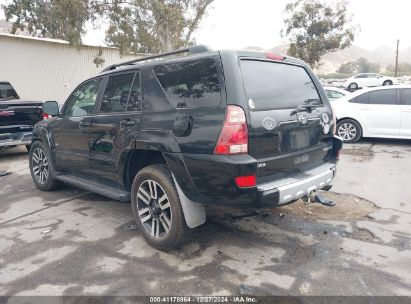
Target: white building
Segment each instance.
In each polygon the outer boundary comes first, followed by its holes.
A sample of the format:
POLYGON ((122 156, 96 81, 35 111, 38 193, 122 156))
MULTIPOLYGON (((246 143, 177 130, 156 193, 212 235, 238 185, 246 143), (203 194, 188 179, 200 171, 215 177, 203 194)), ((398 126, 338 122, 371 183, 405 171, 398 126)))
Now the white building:
POLYGON ((119 49, 108 47, 101 47, 102 52, 101 57, 104 61, 102 65, 97 67, 93 60, 99 55, 100 47, 84 45, 78 47, 70 45, 67 41, 14 35, 4 33, 0 33, 0 81, 9 81, 22 99, 43 101, 50 100, 55 100, 62 104, 76 86, 83 81, 101 72, 103 68, 109 65, 141 57, 141 55, 125 55, 121 56, 119 49))

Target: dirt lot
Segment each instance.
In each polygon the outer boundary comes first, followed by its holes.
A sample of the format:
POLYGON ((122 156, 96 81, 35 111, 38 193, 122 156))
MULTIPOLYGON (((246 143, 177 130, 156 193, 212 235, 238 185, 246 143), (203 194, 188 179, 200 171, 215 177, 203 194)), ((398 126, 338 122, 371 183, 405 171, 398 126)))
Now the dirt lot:
POLYGON ((164 253, 149 247, 135 229, 128 203, 120 203, 67 185, 57 192, 41 192, 34 187, 28 170, 27 153, 22 147, 0 153, 0 169, 10 169, 12 174, 0 178, 0 295, 190 295, 194 294, 217 295, 247 294, 266 295, 411 295, 411 141, 384 141, 380 140, 345 146, 332 192, 326 194, 338 204, 334 208, 300 202, 276 209, 244 212, 237 210, 210 210, 207 223, 192 232, 190 242, 181 249, 170 253, 164 253))

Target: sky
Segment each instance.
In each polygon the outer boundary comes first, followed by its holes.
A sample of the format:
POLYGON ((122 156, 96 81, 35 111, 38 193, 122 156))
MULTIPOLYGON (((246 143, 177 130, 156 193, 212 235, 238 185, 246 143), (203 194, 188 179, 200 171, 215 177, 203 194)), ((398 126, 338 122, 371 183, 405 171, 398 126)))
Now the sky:
MULTIPOLYGON (((249 46, 258 46, 267 49, 287 42, 279 35, 283 26, 284 12, 285 5, 291 0, 215 0, 194 36, 198 44, 205 44, 215 49, 235 48, 241 48, 249 46)), ((410 14, 411 10, 411 0, 392 0, 388 1, 376 0, 349 0, 349 10, 353 15, 353 23, 361 28, 355 39, 354 44, 369 49, 373 49, 383 45, 395 47, 397 39, 400 39, 400 49, 411 47, 411 37, 409 33, 411 26, 410 14)), ((88 27, 88 32, 83 39, 84 44, 104 45, 104 25, 96 31, 90 23, 88 27)), ((0 0, 0 4, 4 4, 8 0, 0 0)), ((0 18, 4 18, 3 12, 0 11, 0 18)))

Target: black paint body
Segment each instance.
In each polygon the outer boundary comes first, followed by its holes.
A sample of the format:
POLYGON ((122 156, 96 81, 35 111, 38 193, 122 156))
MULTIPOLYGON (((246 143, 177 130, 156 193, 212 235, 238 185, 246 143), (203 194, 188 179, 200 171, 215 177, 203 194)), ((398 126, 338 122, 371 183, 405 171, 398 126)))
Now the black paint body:
MULTIPOLYGON (((249 111, 248 100, 244 88, 239 62, 241 58, 249 58, 259 60, 267 60, 264 54, 253 52, 218 51, 202 53, 179 58, 138 64, 121 68, 100 74, 95 78, 102 78, 96 105, 91 114, 81 117, 67 117, 63 115, 37 124, 34 131, 34 140, 40 140, 48 144, 57 171, 86 176, 91 180, 117 188, 122 191, 129 191, 133 176, 129 176, 130 156, 134 151, 147 151, 146 157, 153 153, 160 153, 185 194, 191 200, 202 204, 229 205, 241 207, 260 207, 275 206, 278 202, 275 193, 271 195, 270 199, 262 198, 256 187, 244 189, 236 186, 234 178, 241 175, 257 175, 257 184, 263 183, 294 175, 328 162, 336 162, 336 151, 332 131, 327 135, 323 135, 318 112, 306 113, 310 122, 303 126, 290 114, 292 109, 261 111, 249 111), (168 63, 196 60, 202 58, 213 58, 217 63, 218 76, 221 87, 221 102, 218 106, 197 108, 179 107, 169 101, 154 72, 153 67, 168 63), (136 70, 141 76, 142 100, 142 111, 103 114, 99 112, 102 96, 108 76, 136 70), (227 105, 238 105, 245 110, 248 125, 249 139, 249 153, 241 155, 214 155, 214 149, 225 119, 227 105), (279 123, 277 128, 271 131, 264 129, 261 123, 264 117, 272 117, 279 123), (308 146, 301 148, 296 148, 292 137, 299 132, 305 136, 308 146), (296 157, 306 155, 304 163, 296 163, 296 157), (259 163, 264 163, 265 167, 257 168, 259 163)), ((318 110, 328 113, 332 117, 331 107, 319 81, 307 65, 296 59, 288 58, 277 64, 288 64, 301 66, 306 70, 315 85, 324 106, 318 110)))

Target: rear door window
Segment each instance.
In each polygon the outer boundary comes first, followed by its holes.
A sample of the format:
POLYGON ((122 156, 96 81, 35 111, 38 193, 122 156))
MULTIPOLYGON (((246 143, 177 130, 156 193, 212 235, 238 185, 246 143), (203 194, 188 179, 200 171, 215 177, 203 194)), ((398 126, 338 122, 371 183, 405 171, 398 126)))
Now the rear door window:
POLYGON ((313 82, 306 70, 303 67, 279 63, 265 61, 249 60, 241 60, 241 68, 244 85, 247 97, 253 101, 254 106, 253 110, 289 109, 294 108, 306 102, 321 102, 319 95, 313 82))
POLYGON ((135 75, 134 71, 133 73, 127 73, 109 76, 109 77, 102 99, 100 110, 101 113, 122 112, 126 111, 130 90, 132 86, 135 75))
POLYGON ((396 89, 384 89, 386 90, 381 90, 373 91, 369 93, 369 104, 391 105, 395 105, 397 102, 397 93, 396 89))
POLYGON ((411 89, 402 89, 401 92, 401 104, 406 105, 411 105, 411 89))
POLYGON ((211 58, 205 58, 196 60, 182 62, 157 66, 153 70, 170 102, 178 108, 189 108, 212 107, 220 105, 221 101, 221 87, 218 75, 217 64, 215 60, 211 58))
POLYGON ((141 89, 140 74, 141 73, 137 72, 135 77, 133 83, 130 94, 129 93, 129 98, 126 111, 130 112, 135 111, 141 111, 142 109, 142 94, 141 89))
POLYGON ((368 104, 369 102, 369 93, 364 93, 366 94, 362 94, 351 100, 352 102, 360 104, 368 104))

